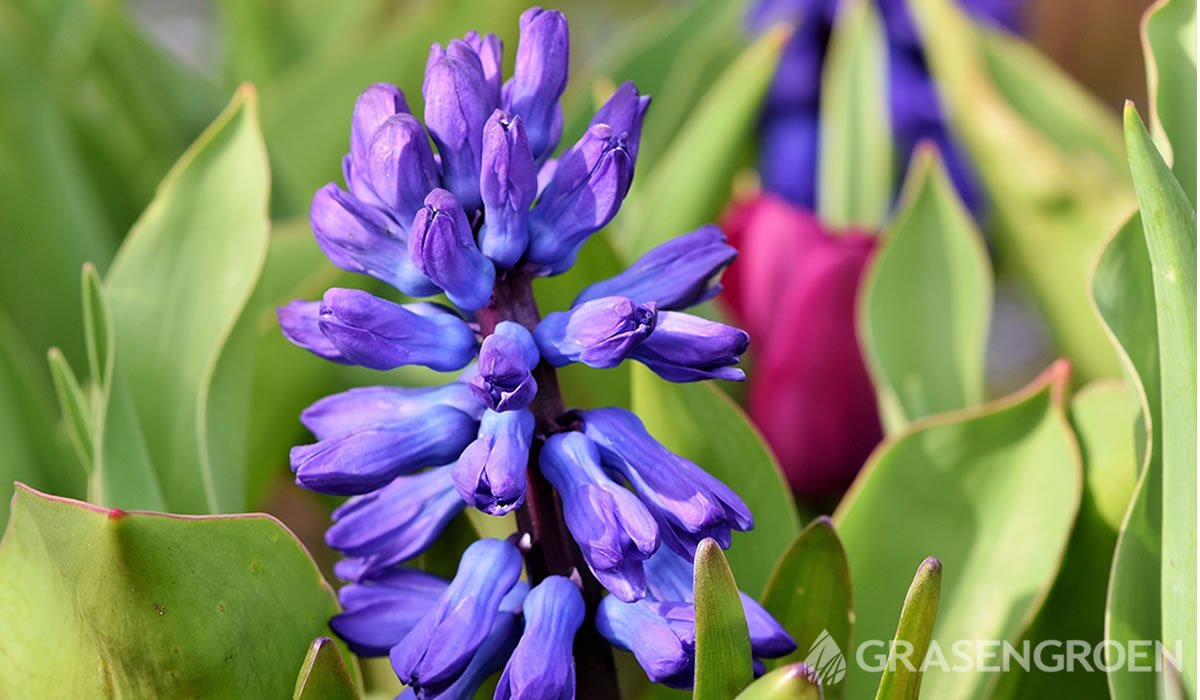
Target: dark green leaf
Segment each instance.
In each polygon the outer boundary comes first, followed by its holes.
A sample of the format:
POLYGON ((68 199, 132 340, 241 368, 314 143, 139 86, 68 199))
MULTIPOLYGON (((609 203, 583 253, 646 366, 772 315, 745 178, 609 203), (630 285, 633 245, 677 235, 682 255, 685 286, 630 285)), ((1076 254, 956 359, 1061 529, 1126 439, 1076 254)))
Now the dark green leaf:
POLYGON ((899 644, 893 644, 876 696, 876 700, 919 700, 923 673, 919 668, 928 653, 938 612, 942 579, 942 565, 936 558, 930 557, 921 564, 905 597, 895 636, 895 642, 908 645, 902 649, 899 644), (907 653, 907 658, 901 660, 897 655, 898 649, 907 653))
POLYGON ((694 698, 698 700, 725 700, 735 696, 753 681, 753 672, 749 633, 741 600, 732 572, 720 548, 713 539, 704 539, 696 549, 695 559, 696 664, 694 698))
POLYGON ((296 670, 310 640, 326 633, 328 618, 337 611, 336 598, 299 542, 277 521, 268 516, 186 517, 112 510, 42 494, 21 486, 13 500, 11 520, 0 549, 0 695, 7 697, 286 697, 295 685, 296 670))
MULTIPOLYGON (((803 530, 777 563, 762 597, 762 604, 784 627, 797 643, 797 650, 789 656, 771 663, 773 667, 803 660, 811 667, 818 667, 821 659, 840 658, 844 674, 844 654, 851 650, 851 635, 853 620, 853 607, 850 570, 843 548, 829 518, 821 517, 811 523, 803 530)), ((834 674, 825 674, 825 695, 830 698, 840 698, 845 684, 833 681, 834 674)))

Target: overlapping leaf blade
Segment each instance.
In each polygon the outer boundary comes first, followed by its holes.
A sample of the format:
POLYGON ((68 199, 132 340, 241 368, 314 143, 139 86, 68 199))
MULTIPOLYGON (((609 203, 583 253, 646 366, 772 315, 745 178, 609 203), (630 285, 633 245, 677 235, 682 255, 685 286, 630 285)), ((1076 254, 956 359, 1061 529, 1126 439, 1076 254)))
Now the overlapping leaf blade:
POLYGON ((992 274, 982 239, 934 151, 923 147, 914 158, 897 217, 889 226, 864 285, 859 320, 865 353, 874 376, 885 425, 892 434, 917 418, 976 405, 983 401, 984 367, 992 292, 992 274))
POLYGON ((696 665, 694 699, 699 700, 724 700, 737 695, 754 680, 749 632, 736 582, 720 548, 713 539, 704 539, 697 548, 695 558, 696 665))
MULTIPOLYGON (((865 640, 890 638, 897 600, 902 600, 913 563, 933 554, 955 575, 944 582, 934 639, 947 648, 954 641, 980 639, 1018 641, 1056 577, 1078 507, 1082 483, 1078 449, 1064 412, 1067 367, 1060 363, 1029 387, 1005 399, 981 407, 917 422, 906 432, 887 441, 878 449, 833 517, 848 556, 854 584, 856 636, 865 640)), ((952 673, 930 667, 922 682, 929 697, 984 698, 993 675, 980 672, 952 673)), ((851 663, 845 692, 851 697, 865 695, 878 684, 878 676, 851 663)))

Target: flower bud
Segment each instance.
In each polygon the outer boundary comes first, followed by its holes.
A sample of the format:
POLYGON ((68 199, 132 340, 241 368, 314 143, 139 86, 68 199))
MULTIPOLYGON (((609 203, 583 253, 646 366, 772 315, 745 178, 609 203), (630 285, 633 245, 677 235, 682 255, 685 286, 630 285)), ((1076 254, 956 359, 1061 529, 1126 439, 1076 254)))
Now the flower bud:
POLYGON ((659 548, 659 531, 653 516, 636 496, 610 478, 601 466, 599 454, 595 445, 580 432, 559 433, 548 439, 540 454, 540 470, 561 496, 566 525, 577 543, 585 561, 599 582, 617 598, 630 603, 646 595, 646 577, 642 563, 659 548))
POLYGON ((290 454, 291 467, 300 485, 315 491, 335 495, 350 495, 363 494, 386 485, 398 476, 408 474, 429 464, 445 464, 453 461, 475 436, 477 423, 469 415, 447 406, 436 406, 417 417, 376 424, 356 431, 321 440, 315 444, 293 447, 290 454))
POLYGON ((365 89, 357 99, 352 115, 349 159, 354 163, 365 163, 369 145, 377 130, 390 118, 398 114, 408 114, 410 110, 402 91, 394 85, 386 83, 376 83, 365 89))
POLYGON ((461 558, 457 573, 447 589, 406 637, 390 651, 390 658, 393 668, 403 683, 413 688, 418 697, 440 693, 456 681, 466 669, 487 638, 487 634, 500 614, 502 601, 517 584, 522 568, 522 558, 517 548, 508 542, 483 538, 470 545, 461 558))
POLYGON ((350 499, 333 512, 334 524, 327 530, 325 538, 329 546, 352 558, 338 563, 336 573, 342 578, 357 581, 424 553, 442 533, 450 522, 465 506, 457 491, 449 467, 437 467, 416 474, 398 477, 379 490, 350 499))
POLYGON ((477 345, 474 333, 461 318, 444 307, 431 303, 395 304, 359 290, 332 288, 326 292, 320 307, 319 328, 347 361, 372 369, 388 370, 407 365, 421 365, 440 371, 451 371, 463 368, 473 359, 477 345))
POLYGON ((480 173, 480 188, 485 214, 484 225, 479 234, 479 247, 483 253, 501 267, 513 267, 525 252, 529 242, 528 221, 529 210, 537 193, 537 171, 521 118, 497 110, 484 126, 482 166, 480 173))
POLYGON ((749 336, 743 330, 680 312, 660 312, 658 322, 652 334, 630 353, 630 357, 643 363, 661 377, 674 382, 689 382, 714 378, 735 381, 744 381, 744 371, 731 366, 739 362, 749 343, 749 336))
POLYGON ((502 71, 503 46, 501 40, 494 34, 489 33, 481 37, 476 31, 472 30, 465 35, 463 41, 473 49, 480 61, 487 90, 487 96, 488 104, 498 107, 501 103, 502 71))
POLYGON ((478 420, 484 411, 466 384, 455 382, 443 386, 419 387, 384 386, 355 388, 320 399, 302 412, 300 418, 303 425, 319 439, 324 439, 379 423, 419 416, 434 406, 443 405, 458 409, 478 420))
POLYGON ((523 610, 525 629, 500 678, 494 700, 521 700, 527 698, 544 698, 563 699, 575 697, 575 666, 572 652, 575 635, 585 618, 585 606, 581 592, 575 583, 563 576, 549 576, 532 588, 524 601, 523 610))
POLYGON ((468 45, 456 40, 451 42, 443 57, 433 61, 427 70, 423 87, 425 102, 425 123, 438 149, 446 188, 453 192, 465 209, 473 211, 480 207, 479 178, 481 160, 483 126, 495 107, 488 100, 488 86, 480 59, 468 45))
POLYGON ((700 304, 721 292, 721 285, 716 281, 722 270, 731 264, 737 255, 737 251, 725 242, 725 236, 717 226, 709 225, 667 241, 648 252, 619 274, 611 278, 586 287, 574 301, 574 305, 606 296, 625 296, 638 303, 654 302, 660 310, 677 310, 700 304))
POLYGON ((503 321, 497 325, 493 334, 484 339, 480 350, 478 367, 475 374, 469 381, 470 389, 481 404, 494 411, 499 412, 524 409, 532 402, 537 392, 537 383, 531 373, 541 359, 534 339, 527 329, 515 322, 503 321))
POLYGON ((443 189, 435 189, 425 198, 425 206, 419 210, 414 218, 408 245, 408 252, 415 266, 446 292, 450 300, 462 309, 475 310, 486 305, 490 299, 495 279, 495 271, 492 262, 482 255, 476 245, 471 227, 464 211, 453 194, 443 189))
POLYGON ((554 175, 530 213, 530 246, 528 258, 533 265, 551 274, 557 274, 570 267, 578 250, 590 235, 604 226, 616 215, 633 179, 634 158, 627 147, 628 134, 617 134, 608 125, 597 125, 589 128, 577 143, 559 159, 554 175))
POLYGON ((694 683, 695 661, 695 613, 692 605, 674 602, 666 603, 648 600, 626 603, 612 596, 602 599, 595 616, 595 625, 598 632, 615 647, 632 652, 651 681, 679 689, 690 689, 694 683))
POLYGON ((361 656, 372 657, 383 656, 406 636, 447 588, 448 582, 436 576, 415 569, 395 568, 380 573, 368 581, 344 586, 339 591, 339 600, 344 611, 331 619, 330 628, 345 641, 353 652, 361 656))
POLYGON ((527 409, 502 413, 487 411, 482 418, 477 439, 465 448, 453 468, 453 479, 463 500, 469 505, 493 516, 503 515, 523 505, 526 489, 526 472, 534 428, 534 417, 527 409))
POLYGON ((341 364, 351 364, 324 334, 319 326, 320 301, 309 301, 297 300, 277 308, 277 316, 282 332, 290 342, 324 359, 341 364))
POLYGON ((750 509, 732 490, 691 462, 669 451, 648 434, 639 418, 626 410, 612 407, 580 411, 584 432, 598 447, 604 466, 617 472, 628 482, 659 523, 660 535, 664 542, 684 557, 692 557, 699 542, 710 536, 723 548, 730 546, 730 530, 746 531, 754 527, 750 509))
POLYGON ((396 222, 406 231, 429 192, 438 187, 440 179, 426 132, 417 119, 410 114, 398 114, 385 121, 377 130, 370 143, 362 173, 380 202, 393 216, 396 222))
POLYGON ((310 221, 318 244, 327 257, 336 265, 348 271, 373 276, 412 296, 426 296, 437 293, 438 289, 413 263, 409 255, 405 231, 397 222, 381 210, 365 205, 330 182, 315 194, 310 209, 310 221))
POLYGON ((534 337, 542 356, 551 366, 560 367, 572 362, 581 362, 593 368, 607 369, 618 366, 636 346, 652 334, 657 320, 657 312, 654 304, 637 304, 625 297, 605 297, 585 303, 566 312, 555 312, 547 315, 539 324, 534 333, 534 337))
POLYGON ((533 154, 539 160, 553 152, 561 135, 562 117, 559 101, 567 82, 569 63, 569 34, 566 20, 561 12, 534 7, 525 11, 520 17, 520 34, 513 76, 504 87, 504 105, 506 110, 520 115, 524 120, 533 154))

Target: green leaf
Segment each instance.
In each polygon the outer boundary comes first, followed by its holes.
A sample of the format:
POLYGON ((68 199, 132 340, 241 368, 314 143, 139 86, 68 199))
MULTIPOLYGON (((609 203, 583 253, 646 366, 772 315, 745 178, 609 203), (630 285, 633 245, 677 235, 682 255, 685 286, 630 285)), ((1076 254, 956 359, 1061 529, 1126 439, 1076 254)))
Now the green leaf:
MULTIPOLYGON (((1137 475, 1135 436, 1138 408, 1125 384, 1115 380, 1089 384, 1072 399, 1070 417, 1081 447, 1085 479, 1083 501, 1057 581, 1025 638, 1033 649, 1045 640, 1084 640, 1097 647, 1105 638, 1103 626, 1107 582, 1120 523, 1128 505, 1137 475)), ((1103 697, 1108 693, 1104 672, 1078 667, 1046 673, 1035 666, 1027 671, 1015 665, 999 677, 993 698, 1103 697)))
POLYGON ((748 628, 738 588, 728 564, 719 546, 714 540, 707 538, 700 543, 695 553, 695 623, 696 627, 695 656, 695 687, 693 697, 697 700, 724 700, 735 696, 753 681, 752 658, 748 628))
POLYGON ((1018 57, 1006 49, 1017 44, 986 40, 987 33, 974 25, 958 5, 950 0, 909 0, 926 42, 927 57, 946 104, 949 121, 979 175, 992 215, 990 230, 1001 271, 1013 274, 1031 293, 1045 317, 1056 344, 1071 361, 1077 383, 1119 375, 1118 362, 1092 309, 1088 288, 1092 265, 1108 236, 1134 209, 1128 174, 1114 160, 1112 144, 1119 149, 1119 126, 1077 88, 1048 61, 1030 62, 1025 46, 1018 57), (1050 99, 1013 99, 1012 95, 1020 90, 1050 99), (1040 117, 1025 110, 1043 103, 1051 105, 1040 117), (1020 79, 988 69, 999 62, 1020 79), (1047 130, 1047 124, 1069 124, 1065 129, 1047 130))
POLYGON ((859 317, 864 350, 875 379, 882 414, 889 433, 895 433, 917 418, 978 405, 984 399, 984 366, 992 293, 992 274, 982 239, 933 147, 921 147, 914 156, 897 215, 884 236, 864 286, 859 317))
POLYGON ((1196 7, 1196 0, 1157 0, 1144 15, 1142 26, 1142 41, 1146 62, 1148 85, 1151 102, 1151 127, 1160 150, 1171 157, 1173 173, 1194 207, 1197 194, 1196 167, 1197 138, 1196 7))
MULTIPOLYGON (((818 658, 835 656, 844 660, 844 653, 850 649, 853 614, 851 576, 845 552, 830 519, 821 516, 807 526, 778 561, 761 598, 762 604, 789 633, 797 643, 797 650, 788 656, 768 663, 769 668, 804 660, 811 667, 819 667, 818 658)), ((827 682, 826 695, 831 698, 841 697, 844 684, 827 682)))
MULTIPOLYGON (((891 438, 878 448, 833 516, 853 573, 856 635, 863 640, 889 639, 897 600, 902 599, 913 562, 934 554, 954 576, 946 579, 934 637, 945 650, 956 640, 1007 640, 1016 644, 1054 582, 1079 505, 1082 479, 1078 449, 1064 411, 1063 398, 1068 380, 1066 363, 1059 363, 1031 386, 1004 399, 977 408, 917 421, 904 434, 891 438)), ((981 671, 950 673, 935 666, 926 671, 923 683, 928 697, 983 698, 995 677, 981 671)), ((847 678, 847 697, 860 697, 878 686, 878 674, 851 664, 847 678)))
POLYGON ((749 532, 734 532, 729 553, 730 563, 746 591, 762 590, 771 574, 773 564, 800 533, 800 522, 790 490, 774 458, 760 435, 737 405, 719 389, 709 383, 673 384, 660 379, 643 366, 632 366, 632 410, 641 418, 650 434, 672 451, 692 461, 734 489, 750 508, 759 527, 749 532))
POLYGON ((293 695, 294 700, 355 700, 359 695, 339 649, 332 639, 325 637, 319 637, 312 642, 298 677, 293 695))
MULTIPOLYGON (((265 151, 258 126, 256 100, 252 87, 242 88, 229 107, 176 164, 118 254, 106 281, 117 341, 116 377, 127 389, 151 461, 161 483, 168 509, 178 512, 234 511, 244 507, 244 475, 241 460, 212 460, 210 440, 236 444, 244 438, 245 422, 226 421, 210 431, 210 400, 219 359, 263 266, 268 236, 266 205, 269 186, 265 151)), ((121 493, 109 493, 109 503, 121 504, 121 493)))
POLYGON ((736 700, 822 700, 826 697, 810 669, 803 663, 793 663, 770 672, 755 681, 737 696, 736 700))
POLYGON ((93 470, 93 462, 95 451, 95 429, 93 422, 91 405, 76 376, 65 357, 58 348, 52 348, 48 353, 51 375, 59 402, 63 410, 68 434, 72 444, 75 448, 83 468, 90 475, 93 470))
POLYGON ((613 245, 624 260, 631 260, 668 239, 687 232, 715 219, 728 198, 736 162, 756 130, 756 116, 767 91, 783 45, 791 32, 783 27, 776 27, 747 47, 706 92, 654 169, 636 181, 614 230, 613 245))
MULTIPOLYGON (((1109 330, 1121 359, 1128 383, 1137 399, 1138 420, 1134 427, 1139 476, 1119 530, 1107 592, 1104 637, 1125 645, 1132 641, 1160 639, 1161 630, 1160 591, 1161 572, 1162 478, 1161 455, 1161 437, 1158 335, 1151 264, 1140 217, 1135 215, 1113 236, 1097 265, 1092 286, 1096 307, 1109 330)), ((1154 692, 1154 674, 1132 672, 1123 666, 1107 673, 1112 697, 1118 700, 1151 697, 1154 692)))
POLYGON ((106 509, 39 493, 21 485, 13 499, 11 520, 0 548, 0 696, 9 697, 285 697, 294 687, 297 667, 311 638, 327 633, 327 619, 338 610, 335 596, 302 546, 278 521, 268 516, 187 517, 106 509))
POLYGON ((883 24, 874 3, 867 0, 855 0, 842 7, 829 42, 821 86, 818 209, 823 221, 836 228, 859 227, 874 229, 883 223, 891 206, 893 190, 893 150, 888 89, 887 47, 883 24))
POLYGON ((1194 695, 1196 690, 1197 521, 1196 306, 1196 214, 1189 200, 1162 159, 1131 102, 1127 103, 1125 113, 1126 139, 1152 270, 1161 364, 1163 502, 1162 513, 1163 596, 1162 639, 1172 650, 1177 642, 1181 644, 1183 657, 1179 660, 1185 687, 1194 695))
POLYGON ((942 564, 935 558, 929 557, 921 563, 905 597, 893 644, 889 653, 888 661, 876 695, 877 700, 918 700, 923 673, 920 669, 921 660, 925 659, 931 643, 938 610, 942 581, 942 564), (901 648, 899 642, 909 645, 903 650, 911 652, 905 659, 899 659, 896 652, 901 648))

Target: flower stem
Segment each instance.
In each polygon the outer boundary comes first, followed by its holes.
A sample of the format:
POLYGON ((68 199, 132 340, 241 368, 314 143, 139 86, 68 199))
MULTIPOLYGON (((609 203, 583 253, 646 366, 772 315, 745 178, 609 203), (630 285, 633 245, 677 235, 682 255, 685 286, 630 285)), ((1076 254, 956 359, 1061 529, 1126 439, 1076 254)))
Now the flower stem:
MULTIPOLYGON (((531 584, 535 584, 550 575, 573 577, 581 583, 588 614, 575 639, 574 652, 576 667, 576 697, 582 700, 608 700, 620 698, 611 648, 595 629, 593 621, 603 590, 583 561, 577 546, 566 528, 560 499, 537 466, 542 442, 548 437, 569 428, 561 422, 566 412, 555 369, 543 361, 532 371, 539 389, 530 409, 534 413, 536 437, 527 466, 527 488, 525 504, 516 512, 518 528, 528 547, 522 547, 531 584)), ((541 318, 532 290, 532 276, 511 270, 497 279, 491 304, 477 311, 481 335, 489 336, 500 321, 509 320, 520 323, 532 332, 541 318)))

